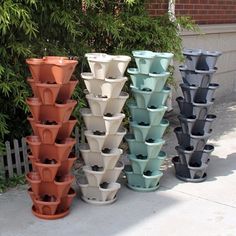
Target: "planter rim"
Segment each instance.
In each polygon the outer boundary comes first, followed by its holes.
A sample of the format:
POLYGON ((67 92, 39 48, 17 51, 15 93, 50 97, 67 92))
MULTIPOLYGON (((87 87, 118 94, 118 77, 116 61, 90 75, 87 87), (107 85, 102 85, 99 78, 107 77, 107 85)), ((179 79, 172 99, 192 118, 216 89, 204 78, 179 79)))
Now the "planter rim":
POLYGON ((155 175, 148 176, 144 174, 142 174, 143 178, 148 179, 152 179, 163 176, 163 172, 158 170, 156 170, 151 173, 155 175))
POLYGON ((112 56, 107 54, 103 55, 96 55, 87 57, 88 59, 88 61, 93 62, 108 63, 112 61, 112 56))
POLYGON ((142 58, 151 59, 155 57, 155 53, 151 51, 147 50, 136 50, 132 51, 133 56, 137 58, 142 58))
POLYGON ((145 141, 144 143, 148 146, 152 146, 161 145, 165 143, 165 140, 161 139, 156 139, 155 142, 151 143, 145 141))
POLYGON ((189 48, 188 50, 187 48, 183 50, 183 55, 189 56, 187 55, 196 56, 200 56, 202 54, 202 50, 200 49, 193 49, 189 48))
POLYGON ((81 77, 84 79, 90 80, 94 79, 94 77, 92 73, 90 72, 83 72, 82 74, 81 72, 81 77))
POLYGON ((125 62, 131 61, 131 57, 126 55, 113 55, 112 58, 112 60, 116 61, 120 61, 125 62))
POLYGON ((222 53, 221 51, 213 51, 203 50, 202 53, 203 56, 208 56, 217 57, 223 54, 222 53))
POLYGON ((26 63, 29 65, 55 65, 60 67, 64 67, 72 64, 77 64, 78 62, 77 60, 61 59, 55 60, 57 59, 49 60, 41 58, 28 58, 30 59, 26 59, 26 63))
POLYGON ((59 88, 63 85, 59 84, 56 84, 55 82, 55 84, 41 83, 36 82, 35 85, 38 87, 49 88, 53 87, 54 88, 59 88))
POLYGON ((93 94, 86 94, 86 99, 90 99, 98 101, 104 101, 104 102, 109 100, 108 96, 107 98, 103 98, 96 96, 93 94))
POLYGON ((175 55, 173 53, 165 52, 154 52, 155 56, 155 57, 162 58, 167 58, 168 59, 173 57, 175 55))
POLYGON ((120 83, 128 80, 128 78, 126 77, 118 77, 114 79, 109 79, 109 77, 107 78, 105 78, 105 82, 114 83, 120 83))
POLYGON ((162 78, 163 76, 163 78, 169 76, 170 74, 170 72, 162 72, 160 73, 149 73, 148 75, 151 77, 158 77, 162 78))
POLYGON ((130 87, 133 92, 143 94, 152 94, 154 91, 153 90, 149 91, 143 91, 139 89, 131 84, 130 87))

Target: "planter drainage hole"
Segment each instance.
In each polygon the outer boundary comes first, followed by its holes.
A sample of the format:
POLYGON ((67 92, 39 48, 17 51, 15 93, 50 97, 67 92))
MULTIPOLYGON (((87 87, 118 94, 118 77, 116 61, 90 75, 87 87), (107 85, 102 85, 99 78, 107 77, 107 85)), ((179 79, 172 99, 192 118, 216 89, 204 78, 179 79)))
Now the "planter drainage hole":
POLYGON ((114 77, 108 77, 108 79, 117 79, 114 77))
POLYGON ((49 81, 46 81, 42 83, 51 84, 56 84, 56 82, 49 81))
POLYGON ((147 158, 148 157, 141 154, 139 154, 135 156, 137 157, 135 158, 142 160, 146 160, 147 158))
POLYGON ((92 134, 97 135, 105 135, 105 132, 103 131, 99 131, 97 130, 92 132, 94 133, 92 134))
POLYGON ((101 98, 107 98, 107 96, 106 95, 102 96, 104 95, 97 95, 94 97, 101 98))
POLYGON ((108 148, 104 148, 103 150, 102 148, 102 152, 107 154, 108 153, 112 152, 110 151, 112 150, 108 148))
POLYGON ((104 115, 104 116, 109 117, 113 117, 113 114, 111 113, 107 113, 105 114, 104 115))
POLYGON ((103 167, 100 167, 96 165, 92 165, 94 166, 91 166, 91 169, 94 171, 102 171, 103 169, 103 167))
POLYGON ((156 141, 154 139, 150 138, 145 141, 149 143, 154 143, 156 141))
POLYGON ((46 158, 43 163, 46 164, 55 164, 58 162, 54 159, 50 160, 51 159, 46 158))
POLYGON ((149 88, 143 88, 142 91, 149 92, 153 91, 149 88))
POLYGON ((143 122, 139 122, 138 125, 143 126, 149 126, 149 123, 146 123, 142 121, 143 122))
POLYGON ((184 149, 187 151, 193 151, 194 149, 194 147, 192 146, 188 146, 184 149))
POLYGON ((143 174, 147 176, 151 176, 152 175, 152 171, 148 171, 150 170, 143 172, 143 174))
POLYGON ((59 104, 63 104, 65 103, 61 100, 57 100, 56 103, 59 104))
POLYGON ((60 139, 56 139, 55 143, 56 142, 58 144, 64 144, 66 142, 64 140, 60 139))
POLYGON ((100 184, 100 187, 104 189, 107 189, 109 184, 110 183, 104 182, 100 184))
POLYGON ((150 109, 157 109, 157 107, 153 105, 147 107, 150 109))
POLYGON ((44 195, 41 197, 40 198, 41 201, 48 202, 55 202, 57 200, 55 196, 53 195, 46 195, 48 194, 44 195))
POLYGON ((57 125, 57 122, 56 121, 44 120, 40 122, 42 123, 40 124, 49 125, 57 125))

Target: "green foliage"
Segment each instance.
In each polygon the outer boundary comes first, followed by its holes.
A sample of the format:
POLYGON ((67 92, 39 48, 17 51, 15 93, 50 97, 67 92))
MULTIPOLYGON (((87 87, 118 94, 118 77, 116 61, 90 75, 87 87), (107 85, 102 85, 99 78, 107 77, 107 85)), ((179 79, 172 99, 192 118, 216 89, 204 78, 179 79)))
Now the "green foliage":
MULTIPOLYGON (((145 9, 145 1, 141 0, 119 0, 115 1, 99 0, 86 0, 86 4, 85 8, 81 0, 49 0, 45 1, 33 0, 5 0, 0 3, 0 102, 0 151, 1 153, 4 141, 24 136, 30 133, 30 129, 26 119, 28 110, 25 101, 27 97, 32 95, 26 80, 29 72, 25 63, 25 59, 29 57, 41 57, 45 55, 74 55, 79 57, 79 65, 75 74, 79 79, 79 74, 83 71, 88 70, 88 66, 83 56, 87 52, 95 51, 100 52, 106 52, 112 54, 125 54, 130 55, 132 50, 142 49, 173 52, 177 59, 181 59, 181 40, 178 29, 179 25, 189 29, 194 29, 192 22, 185 18, 178 19, 177 22, 170 22, 167 15, 154 18, 149 17, 145 9)), ((84 85, 81 80, 74 94, 73 98, 78 100, 78 106, 73 113, 78 117, 80 107, 87 106, 83 94, 84 85)))
POLYGON ((9 188, 18 186, 19 185, 27 184, 26 183, 25 175, 22 175, 18 176, 17 175, 13 176, 14 177, 7 179, 3 179, 0 175, 0 193, 4 192, 5 191, 9 188))

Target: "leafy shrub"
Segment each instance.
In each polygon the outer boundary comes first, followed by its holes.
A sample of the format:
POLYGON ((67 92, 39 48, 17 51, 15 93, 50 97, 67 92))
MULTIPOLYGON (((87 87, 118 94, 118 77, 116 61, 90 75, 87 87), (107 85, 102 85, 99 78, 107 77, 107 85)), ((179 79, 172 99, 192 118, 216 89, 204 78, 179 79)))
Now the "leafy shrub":
MULTIPOLYGON (((49 0, 45 1, 33 0, 5 0, 0 3, 0 102, 0 152, 3 151, 3 142, 8 139, 17 138, 24 136, 30 133, 30 128, 26 119, 28 110, 25 101, 27 96, 31 96, 31 92, 26 82, 29 72, 25 63, 25 59, 29 57, 41 57, 45 55, 69 55, 78 56, 80 62, 75 75, 79 76, 80 72, 89 68, 83 56, 87 52, 95 51, 100 52, 106 52, 112 54, 130 54, 133 49, 145 49, 159 51, 166 51, 173 52, 178 60, 181 58, 181 39, 178 33, 178 24, 185 28, 193 29, 193 26, 188 18, 180 18, 175 22, 170 22, 167 15, 154 18, 149 17, 145 9, 145 1, 139 0, 119 0, 115 1, 97 0, 86 0, 86 9, 83 1, 79 0, 49 0)), ((74 114, 78 116, 78 109, 86 105, 86 101, 82 95, 83 85, 82 80, 74 93, 73 97, 79 101, 74 114)))

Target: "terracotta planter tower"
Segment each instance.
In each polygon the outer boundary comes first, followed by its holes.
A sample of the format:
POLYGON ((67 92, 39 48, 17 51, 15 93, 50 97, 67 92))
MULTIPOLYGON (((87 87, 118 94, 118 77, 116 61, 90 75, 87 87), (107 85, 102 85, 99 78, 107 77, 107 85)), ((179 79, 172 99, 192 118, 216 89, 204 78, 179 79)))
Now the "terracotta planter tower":
POLYGON ((130 161, 130 165, 125 166, 125 171, 128 181, 127 186, 133 190, 146 192, 156 190, 159 186, 159 181, 163 174, 160 168, 166 156, 165 152, 161 151, 162 146, 165 142, 162 137, 169 123, 167 120, 163 119, 164 114, 167 109, 165 103, 171 89, 165 86, 165 85, 170 73, 166 71, 170 63, 171 58, 173 57, 173 53, 159 53, 148 51, 134 51, 133 53, 137 67, 128 69, 132 82, 131 89, 135 99, 128 102, 128 106, 131 114, 130 124, 131 130, 130 134, 126 135, 126 140, 129 147, 129 152, 128 157, 130 161))
POLYGON ((84 120, 86 127, 85 136, 88 143, 80 145, 80 151, 85 163, 82 176, 78 180, 82 195, 82 199, 86 202, 94 204, 102 205, 111 203, 115 201, 117 192, 120 188, 120 184, 116 182, 123 168, 123 163, 118 160, 123 151, 118 147, 127 131, 121 125, 122 121, 125 116, 121 111, 128 97, 127 93, 121 91, 127 79, 124 75, 127 66, 131 58, 127 56, 112 56, 107 54, 97 53, 88 53, 86 56, 88 60, 91 71, 91 73, 82 73, 81 75, 84 80, 88 93, 86 95, 90 108, 81 109, 81 114, 84 120))
POLYGON ((207 177, 207 169, 210 159, 210 155, 214 149, 214 146, 206 143, 212 133, 212 124, 216 117, 214 114, 210 114, 210 108, 214 101, 214 94, 219 85, 211 82, 213 75, 217 69, 215 66, 218 58, 221 54, 221 52, 215 51, 206 51, 199 49, 186 49, 183 53, 185 57, 185 65, 179 67, 183 81, 180 85, 183 93, 183 97, 178 97, 177 100, 180 110, 180 115, 178 116, 181 126, 176 128, 174 131, 178 140, 178 145, 176 148, 178 155, 172 159, 176 172, 176 177, 184 181, 191 182, 203 182, 207 177))
POLYGON ((33 130, 33 135, 26 137, 27 143, 29 144, 31 152, 29 155, 33 167, 33 171, 27 174, 26 178, 30 186, 28 192, 33 202, 32 211, 35 216, 44 219, 57 219, 66 216, 69 212, 69 208, 75 195, 75 191, 71 187, 74 177, 70 174, 70 170, 76 158, 71 151, 75 141, 70 135, 77 121, 71 114, 77 102, 70 99, 78 81, 71 79, 73 71, 78 62, 75 60, 69 60, 65 57, 55 57, 51 56, 40 59, 27 59, 26 61, 29 67, 32 77, 27 79, 35 96, 26 100, 32 115, 28 117, 33 130))

